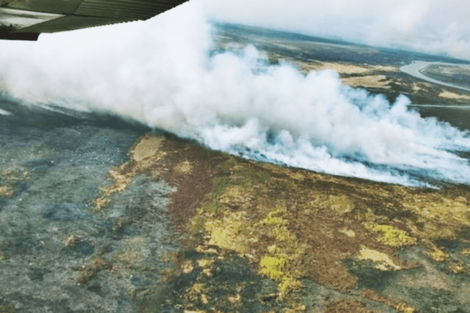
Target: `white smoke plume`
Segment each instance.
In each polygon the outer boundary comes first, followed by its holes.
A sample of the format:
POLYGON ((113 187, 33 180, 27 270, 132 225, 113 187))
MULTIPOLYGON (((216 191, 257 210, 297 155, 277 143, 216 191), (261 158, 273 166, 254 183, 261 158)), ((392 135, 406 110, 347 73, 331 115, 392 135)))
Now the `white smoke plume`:
POLYGON ((340 39, 360 43, 386 47, 399 48, 434 54, 439 54, 463 59, 470 60, 470 3, 466 0, 331 0, 327 1, 295 0, 288 1, 278 0, 203 0, 205 9, 213 19, 227 22, 244 24, 303 33, 316 36, 340 39))
POLYGON ((0 52, 0 84, 12 97, 40 104, 70 105, 90 110, 107 111, 136 119, 148 124, 200 142, 211 148, 255 158, 323 172, 410 185, 424 185, 422 177, 470 184, 470 164, 454 152, 470 150, 470 136, 434 119, 422 119, 418 113, 407 110, 408 99, 402 96, 391 106, 383 96, 371 96, 366 91, 343 86, 335 71, 312 72, 305 76, 288 64, 260 68, 260 53, 253 47, 248 47, 239 55, 228 52, 211 55, 211 28, 206 19, 199 2, 193 1, 147 22, 45 36, 38 43, 18 42, 2 42, 0 52))

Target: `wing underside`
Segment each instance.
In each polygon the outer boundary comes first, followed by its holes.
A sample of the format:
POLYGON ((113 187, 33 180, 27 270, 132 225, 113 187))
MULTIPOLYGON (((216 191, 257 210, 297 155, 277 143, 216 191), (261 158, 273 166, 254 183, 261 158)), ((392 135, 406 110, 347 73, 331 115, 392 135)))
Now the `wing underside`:
POLYGON ((0 0, 0 39, 25 40, 37 40, 40 33, 51 33, 128 22, 148 19, 179 5, 188 0, 0 0))

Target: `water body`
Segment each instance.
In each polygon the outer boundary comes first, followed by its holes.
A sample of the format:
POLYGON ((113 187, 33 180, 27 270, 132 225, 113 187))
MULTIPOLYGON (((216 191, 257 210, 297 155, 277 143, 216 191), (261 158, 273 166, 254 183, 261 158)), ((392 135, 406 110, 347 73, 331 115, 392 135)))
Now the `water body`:
MULTIPOLYGON (((463 131, 470 131, 470 123, 468 122, 470 119, 470 105, 450 105, 428 104, 412 104, 410 107, 418 110, 422 117, 435 117, 441 121, 447 122, 463 131)), ((429 66, 434 65, 458 66, 464 64, 457 64, 437 62, 416 61, 399 69, 401 71, 414 77, 436 84, 466 91, 470 91, 470 89, 457 85, 436 80, 425 75, 421 72, 429 66)))
POLYGON ((400 71, 420 79, 436 84, 449 87, 467 91, 470 91, 470 88, 466 88, 461 86, 436 80, 424 75, 421 71, 431 65, 439 65, 454 66, 458 66, 462 64, 457 64, 438 62, 434 62, 416 61, 412 63, 404 66, 400 68, 400 71))

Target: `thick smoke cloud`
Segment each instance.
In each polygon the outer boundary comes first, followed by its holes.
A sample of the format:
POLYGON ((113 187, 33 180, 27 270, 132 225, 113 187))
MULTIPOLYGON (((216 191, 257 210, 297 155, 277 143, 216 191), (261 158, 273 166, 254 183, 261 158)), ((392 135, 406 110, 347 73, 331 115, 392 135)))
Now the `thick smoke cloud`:
POLYGON ((294 0, 290 1, 272 0, 268 1, 262 0, 203 0, 205 8, 215 20, 252 25, 291 31, 367 44, 411 50, 434 54, 440 54, 470 60, 470 3, 466 0, 346 0, 313 1, 309 0, 294 0))
POLYGON ((420 178, 431 178, 470 183, 470 167, 467 161, 458 157, 453 151, 470 149, 469 135, 433 119, 423 119, 415 112, 407 111, 408 99, 401 96, 392 106, 381 96, 371 96, 366 91, 343 86, 335 71, 313 72, 305 76, 288 64, 270 67, 264 64, 259 52, 253 47, 248 47, 240 54, 222 53, 211 56, 211 27, 206 20, 199 2, 193 1, 148 22, 45 36, 38 43, 12 42, 2 43, 0 54, 0 86, 14 97, 37 104, 51 104, 91 110, 114 112, 198 141, 212 148, 246 156, 330 173, 412 185, 424 184, 420 178))

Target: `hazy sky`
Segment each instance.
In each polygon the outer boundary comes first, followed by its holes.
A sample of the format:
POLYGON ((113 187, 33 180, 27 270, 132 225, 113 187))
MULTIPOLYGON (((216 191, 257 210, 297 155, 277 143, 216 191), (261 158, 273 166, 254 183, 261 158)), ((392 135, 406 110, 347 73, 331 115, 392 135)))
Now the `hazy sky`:
POLYGON ((274 0, 202 0, 204 4, 204 9, 207 14, 217 20, 299 32, 307 34, 339 38, 368 44, 409 49, 436 54, 444 54, 460 58, 470 59, 470 2, 466 0, 333 0, 326 1, 296 0, 287 1, 274 0))

